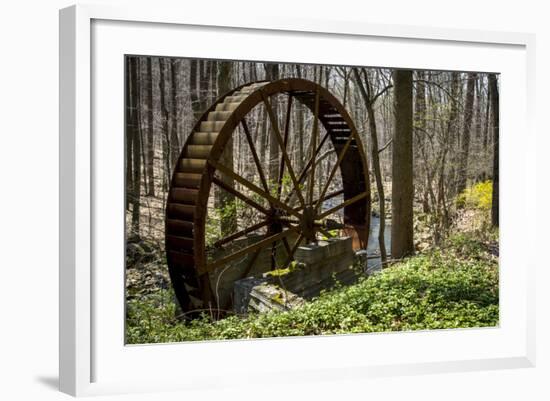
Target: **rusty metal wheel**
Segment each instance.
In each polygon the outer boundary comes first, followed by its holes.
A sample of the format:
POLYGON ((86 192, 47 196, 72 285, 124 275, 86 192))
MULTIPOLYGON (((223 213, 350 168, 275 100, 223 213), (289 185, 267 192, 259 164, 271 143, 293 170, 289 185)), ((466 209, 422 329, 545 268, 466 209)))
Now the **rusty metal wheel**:
POLYGON ((188 137, 175 167, 167 200, 165 226, 166 254, 171 279, 179 304, 184 312, 208 309, 228 309, 231 305, 230 285, 236 280, 263 269, 286 268, 292 262, 294 254, 300 244, 343 233, 352 237, 355 249, 367 247, 370 218, 370 193, 367 162, 359 136, 352 120, 341 103, 323 87, 311 81, 300 79, 284 79, 271 82, 254 82, 236 88, 220 98, 203 114, 188 137), (212 215, 212 190, 216 186, 250 212, 246 221, 237 218, 231 232, 224 232, 213 243, 207 244, 207 226, 212 215), (267 162, 277 163, 278 178, 270 181, 261 160, 254 137, 248 123, 251 113, 260 107, 279 147, 280 160, 267 162), (311 117, 311 133, 300 171, 294 166, 287 146, 292 135, 298 135, 290 128, 296 100, 311 117), (254 168, 257 174, 251 177, 235 172, 233 168, 224 164, 223 150, 239 135, 250 151, 249 169, 254 168), (325 182, 320 183, 319 167, 327 155, 333 157, 333 163, 325 165, 325 182), (274 103, 287 110, 280 125, 273 108, 274 103), (219 292, 220 283, 225 284, 223 297, 219 292))

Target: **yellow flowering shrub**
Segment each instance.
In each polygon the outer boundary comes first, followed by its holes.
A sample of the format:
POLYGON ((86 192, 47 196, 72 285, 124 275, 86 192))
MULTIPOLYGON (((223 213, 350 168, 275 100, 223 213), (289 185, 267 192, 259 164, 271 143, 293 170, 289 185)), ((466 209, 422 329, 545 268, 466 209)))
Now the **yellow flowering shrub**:
POLYGON ((484 210, 488 210, 491 208, 492 200, 492 180, 486 180, 488 181, 480 182, 467 188, 457 197, 457 206, 461 207, 479 209, 484 210))

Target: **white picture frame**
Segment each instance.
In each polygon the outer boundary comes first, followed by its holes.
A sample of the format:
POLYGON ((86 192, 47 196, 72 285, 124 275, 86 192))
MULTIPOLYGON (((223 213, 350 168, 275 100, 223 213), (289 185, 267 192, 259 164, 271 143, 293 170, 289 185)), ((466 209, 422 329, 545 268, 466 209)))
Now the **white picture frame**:
POLYGON ((536 208, 528 204, 526 192, 508 184, 521 182, 526 188, 535 186, 535 149, 520 146, 520 140, 509 132, 525 132, 522 141, 534 141, 534 35, 524 34, 370 24, 358 21, 309 20, 260 16, 256 18, 222 15, 214 11, 207 16, 189 14, 183 9, 171 10, 142 7, 113 8, 108 6, 77 5, 60 11, 60 390, 73 395, 84 395, 184 389, 204 389, 215 386, 234 386, 236 375, 229 367, 258 381, 332 380, 406 374, 528 367, 535 364, 534 310, 534 252, 518 252, 505 244, 516 243, 515 248, 528 250, 533 247, 515 231, 526 224, 535 232, 536 208), (121 340, 124 324, 123 242, 119 241, 124 225, 108 229, 120 216, 122 193, 117 167, 121 170, 123 134, 121 129, 123 87, 121 83, 123 54, 149 54, 176 56, 334 63, 411 68, 473 70, 501 73, 501 316, 499 328, 254 340, 127 346, 121 340), (245 360, 259 355, 265 358, 293 355, 298 359, 263 367, 245 360), (259 35, 271 45, 251 56, 250 45, 259 35), (372 64, 360 56, 350 57, 349 48, 373 51, 372 64), (216 47, 215 42, 221 36, 240 41, 238 45, 216 47), (194 364, 192 369, 177 365, 183 355, 194 364), (178 47, 178 36, 193 38, 189 45, 178 47), (325 55, 320 45, 329 47, 339 54, 325 55), (515 150, 514 169, 510 165, 510 150, 515 150), (298 42, 309 46, 307 51, 298 48, 298 42), (458 55, 464 55, 459 63, 453 62, 458 55), (217 359, 216 367, 212 369, 212 357, 217 359), (119 134, 102 135, 108 130, 119 134))

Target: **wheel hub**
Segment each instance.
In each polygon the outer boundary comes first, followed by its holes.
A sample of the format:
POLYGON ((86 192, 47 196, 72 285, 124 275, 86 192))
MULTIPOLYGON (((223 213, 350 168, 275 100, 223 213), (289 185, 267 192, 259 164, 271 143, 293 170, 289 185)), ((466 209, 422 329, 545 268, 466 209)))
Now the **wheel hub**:
POLYGON ((270 210, 270 214, 269 218, 270 222, 268 230, 269 233, 276 233, 281 232, 283 228, 283 225, 280 219, 285 217, 288 215, 283 210, 276 207, 272 207, 270 210))

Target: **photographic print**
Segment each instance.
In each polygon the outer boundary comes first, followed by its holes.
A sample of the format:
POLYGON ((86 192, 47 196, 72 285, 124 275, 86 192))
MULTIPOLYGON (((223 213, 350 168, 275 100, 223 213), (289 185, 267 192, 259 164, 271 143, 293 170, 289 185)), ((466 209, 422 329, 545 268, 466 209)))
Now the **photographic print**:
POLYGON ((499 74, 474 71, 409 70, 379 67, 302 64, 129 55, 125 57, 125 123, 126 344, 135 344, 423 330, 494 327, 499 325, 498 143, 499 133, 499 74))

